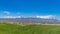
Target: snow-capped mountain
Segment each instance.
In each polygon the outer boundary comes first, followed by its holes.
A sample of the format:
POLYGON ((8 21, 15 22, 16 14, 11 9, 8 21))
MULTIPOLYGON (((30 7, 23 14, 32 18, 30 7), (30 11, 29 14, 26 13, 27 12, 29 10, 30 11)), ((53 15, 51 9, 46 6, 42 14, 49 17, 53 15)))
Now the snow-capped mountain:
POLYGON ((4 21, 15 22, 31 22, 29 21, 38 23, 41 22, 46 22, 49 23, 47 22, 51 23, 55 22, 59 22, 59 20, 55 19, 49 19, 37 18, 0 18, 0 21, 4 21))

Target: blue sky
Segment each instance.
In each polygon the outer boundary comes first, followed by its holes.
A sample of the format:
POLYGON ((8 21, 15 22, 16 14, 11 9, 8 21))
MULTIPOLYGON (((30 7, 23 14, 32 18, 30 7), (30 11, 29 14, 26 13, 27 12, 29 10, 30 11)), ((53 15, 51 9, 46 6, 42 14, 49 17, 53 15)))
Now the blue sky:
POLYGON ((56 16, 59 20, 60 15, 59 17, 60 13, 60 0, 0 0, 0 16, 28 16, 26 17, 30 16, 34 16, 47 15, 56 15, 56 16))

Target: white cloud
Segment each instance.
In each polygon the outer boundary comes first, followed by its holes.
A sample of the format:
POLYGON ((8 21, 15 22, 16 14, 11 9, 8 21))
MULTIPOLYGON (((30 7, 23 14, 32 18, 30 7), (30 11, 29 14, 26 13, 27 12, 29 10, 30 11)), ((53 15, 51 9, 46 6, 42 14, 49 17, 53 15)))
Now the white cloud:
POLYGON ((9 11, 5 11, 2 13, 6 14, 10 14, 10 12, 9 11))
POLYGON ((0 17, 1 18, 21 18, 21 16, 2 16, 4 17, 0 17))
POLYGON ((55 19, 55 16, 51 15, 47 15, 45 16, 35 16, 38 18, 49 19, 55 19))

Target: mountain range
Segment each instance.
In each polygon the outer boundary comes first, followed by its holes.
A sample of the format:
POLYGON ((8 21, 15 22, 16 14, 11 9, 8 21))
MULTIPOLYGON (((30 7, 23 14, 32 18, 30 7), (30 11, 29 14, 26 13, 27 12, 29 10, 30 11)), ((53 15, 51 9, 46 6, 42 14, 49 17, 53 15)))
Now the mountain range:
POLYGON ((60 23, 60 21, 56 19, 49 19, 37 18, 0 18, 0 21, 4 21, 13 22, 34 22, 38 23, 43 22, 52 23, 56 22, 54 23, 60 23))

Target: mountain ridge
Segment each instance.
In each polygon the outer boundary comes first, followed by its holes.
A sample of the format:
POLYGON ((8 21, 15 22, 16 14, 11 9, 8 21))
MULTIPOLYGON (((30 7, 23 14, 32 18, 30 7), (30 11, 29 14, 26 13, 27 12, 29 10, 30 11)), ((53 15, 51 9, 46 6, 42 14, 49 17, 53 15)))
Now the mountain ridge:
POLYGON ((59 20, 55 19, 49 19, 37 18, 0 18, 0 21, 4 21, 13 22, 30 22, 30 21, 38 23, 41 22, 48 22, 46 23, 50 22, 52 23, 55 22, 60 22, 59 20))

